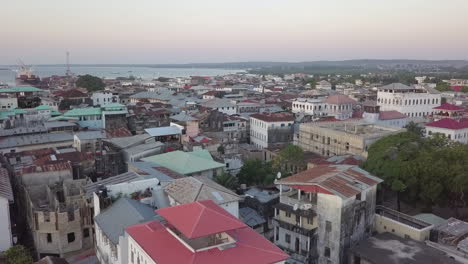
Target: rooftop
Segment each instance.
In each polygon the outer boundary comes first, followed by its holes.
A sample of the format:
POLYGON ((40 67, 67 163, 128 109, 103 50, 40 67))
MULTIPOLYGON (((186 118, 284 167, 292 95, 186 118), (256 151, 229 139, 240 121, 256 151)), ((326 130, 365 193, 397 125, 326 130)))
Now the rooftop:
POLYGON ((438 110, 455 111, 463 111, 464 109, 465 108, 461 107, 451 104, 443 104, 437 107, 432 108, 438 110))
POLYGON ((170 182, 176 179, 186 177, 185 175, 178 173, 174 171, 151 162, 137 161, 139 162, 129 162, 128 164, 129 170, 133 171, 137 173, 141 176, 145 178, 157 178, 161 182, 170 182))
POLYGON ((10 93, 27 92, 43 92, 44 90, 36 88, 37 87, 27 86, 16 86, 18 87, 13 87, 4 89, 0 89, 0 93, 10 93))
POLYGON ((177 203, 182 204, 189 203, 197 201, 205 200, 209 200, 213 201, 218 204, 221 204, 233 202, 241 200, 240 197, 230 190, 222 186, 206 177, 202 176, 198 176, 196 177, 188 177, 177 179, 167 185, 164 189, 166 193, 174 199, 177 203))
POLYGON ((182 132, 180 128, 176 126, 168 126, 164 127, 160 127, 152 128, 145 129, 146 133, 147 133, 152 136, 158 137, 159 136, 178 135, 180 135, 182 132))
POLYGON ((85 107, 87 108, 75 108, 70 110, 65 113, 64 114, 65 117, 74 117, 92 115, 101 115, 102 111, 101 112, 101 108, 85 107))
POLYGON ((289 121, 293 122, 295 119, 293 114, 289 113, 265 113, 261 114, 253 114, 249 116, 252 118, 253 118, 267 122, 289 122, 289 121))
POLYGON ((426 124, 426 126, 433 127, 449 129, 453 130, 466 129, 468 128, 468 120, 467 118, 463 118, 459 120, 456 120, 448 118, 444 118, 437 121, 431 122, 426 124))
POLYGON ((361 193, 363 191, 384 181, 374 176, 357 166, 351 165, 321 165, 279 180, 275 184, 283 184, 308 192, 319 192, 337 195, 343 198, 349 198, 361 193))
POLYGON ((357 101, 354 100, 349 97, 349 96, 341 94, 336 94, 334 95, 328 96, 325 100, 326 103, 331 104, 357 104, 357 101))
POLYGON ((423 264, 431 263, 458 264, 460 263, 449 257, 443 252, 427 245, 421 242, 408 239, 404 239, 390 233, 383 233, 370 238, 361 242, 352 248, 351 252, 372 264, 423 264))
POLYGON ((379 116, 379 120, 387 120, 402 119, 407 118, 407 116, 397 111, 380 111, 379 116))
POLYGON ((214 161, 210 154, 207 150, 199 150, 191 152, 178 151, 174 151, 162 154, 152 156, 144 158, 141 160, 152 162, 182 174, 189 174, 208 170, 213 169, 222 168, 226 165, 214 161))
POLYGON ((121 198, 103 211, 95 217, 96 224, 100 227, 104 234, 111 240, 113 244, 119 244, 119 237, 123 235, 126 227, 137 224, 154 220, 157 216, 154 211, 153 208, 138 201, 127 198, 121 198))
POLYGON ((179 231, 186 237, 190 239, 216 234, 228 231, 245 227, 245 225, 216 204, 210 200, 206 200, 202 201, 198 201, 166 208, 158 209, 157 213, 161 215, 168 223, 179 231))
POLYGON ((156 210, 160 215, 167 220, 167 224, 155 221, 126 228, 129 234, 157 264, 165 264, 182 263, 187 264, 216 264, 220 263, 227 264, 241 263, 246 264, 270 264, 286 260, 289 256, 270 242, 211 201, 204 201, 156 210), (179 237, 186 234, 190 236, 221 233, 232 242, 227 246, 217 245, 200 250, 190 250, 191 245, 203 238, 195 239, 179 237), (177 236, 172 230, 168 231, 170 227, 180 228, 181 235, 177 236), (180 239, 184 240, 186 244, 181 243, 180 239))

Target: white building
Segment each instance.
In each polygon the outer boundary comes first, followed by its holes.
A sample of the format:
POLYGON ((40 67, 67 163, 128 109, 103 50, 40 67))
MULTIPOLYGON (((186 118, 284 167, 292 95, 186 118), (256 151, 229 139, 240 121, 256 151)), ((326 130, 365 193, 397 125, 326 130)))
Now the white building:
POLYGON ((327 116, 332 116, 339 120, 345 120, 351 118, 353 114, 355 105, 357 105, 356 101, 345 95, 341 94, 335 94, 328 97, 324 99, 306 99, 300 98, 292 103, 292 113, 305 113, 316 117, 327 116))
POLYGON ((237 108, 236 104, 231 101, 232 100, 215 98, 213 99, 208 100, 201 104, 204 107, 219 111, 228 115, 232 115, 237 114, 237 108))
POLYGON ((433 122, 425 124, 426 136, 431 136, 438 133, 450 139, 464 144, 468 144, 468 119, 464 118, 457 120, 452 119, 448 118, 444 118, 433 122))
POLYGON ((395 127, 402 128, 406 126, 408 118, 407 116, 397 111, 380 111, 380 107, 376 105, 364 105, 364 112, 362 116, 363 120, 369 123, 374 124, 381 126, 395 127))
POLYGON ((0 168, 0 235, 0 253, 5 251, 10 248, 13 244, 11 224, 10 219, 10 205, 13 201, 13 194, 10 182, 8 171, 4 168, 0 168))
POLYGON ((96 251, 96 256, 100 263, 115 264, 128 264, 128 237, 124 229, 129 226, 153 220, 155 219, 156 215, 153 208, 140 202, 139 201, 127 198, 122 198, 118 200, 109 207, 101 211, 99 202, 99 198, 95 193, 94 197, 95 213, 95 229, 96 251))
POLYGON ((0 97, 0 110, 11 110, 17 108, 18 106, 17 98, 15 97, 0 97))
POLYGON ((257 148, 261 149, 270 147, 277 144, 292 142, 294 118, 293 114, 287 113, 272 113, 270 114, 254 114, 250 116, 250 143, 254 145, 257 148))
POLYGON ((332 88, 332 84, 329 82, 325 80, 323 80, 319 82, 316 85, 316 89, 329 90, 333 89, 332 88))
POLYGON ((415 88, 399 83, 395 83, 378 88, 377 103, 382 111, 397 111, 406 115, 409 117, 425 117, 434 113, 434 109, 433 108, 441 105, 441 97, 440 93, 433 89, 427 88, 428 89, 415 88))
POLYGON ((105 91, 101 92, 96 92, 92 94, 91 98, 94 106, 104 106, 113 103, 118 103, 119 101, 119 96, 111 92, 105 91))

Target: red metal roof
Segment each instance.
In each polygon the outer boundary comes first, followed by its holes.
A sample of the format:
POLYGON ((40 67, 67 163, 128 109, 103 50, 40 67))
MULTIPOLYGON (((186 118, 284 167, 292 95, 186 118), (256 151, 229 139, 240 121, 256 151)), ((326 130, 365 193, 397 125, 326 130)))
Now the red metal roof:
POLYGON ((445 118, 443 119, 426 124, 427 125, 425 126, 442 128, 455 130, 464 129, 468 128, 468 120, 467 118, 463 118, 457 121, 449 118, 445 118))
MULTIPOLYGON (((211 249, 201 251, 193 252, 186 247, 175 237, 166 230, 167 226, 157 221, 150 222, 127 227, 126 230, 129 234, 157 264, 220 264, 218 263, 229 264, 239 263, 248 264, 266 264, 274 263, 286 260, 289 256, 282 251, 266 239, 247 226, 226 232, 230 236, 235 239, 235 246, 221 250, 215 247, 211 249)), ((223 211, 225 210, 210 201, 216 209, 216 211, 223 211)), ((213 219, 203 219, 211 224, 215 224, 213 219)), ((191 214, 187 212, 181 218, 185 218, 191 214)))
POLYGON ((184 204, 172 207, 164 208, 155 211, 164 218, 172 226, 173 226, 187 237, 191 239, 228 231, 245 227, 245 224, 235 218, 229 213, 210 200, 200 201, 192 203, 184 204))
POLYGON ((325 99, 325 101, 326 103, 331 104, 357 104, 357 102, 349 97, 345 95, 341 94, 337 94, 329 96, 325 99))
POLYGON ((407 118, 407 116, 397 111, 380 111, 379 116, 379 120, 387 120, 400 119, 407 118))
POLYGON ((317 189, 317 187, 309 187, 312 186, 317 186, 324 189, 328 192, 346 197, 351 197, 361 193, 361 191, 382 182, 380 179, 373 176, 356 166, 350 165, 321 165, 308 170, 307 170, 286 178, 280 180, 277 184, 283 184, 292 186, 295 188, 300 188, 297 186, 303 186, 299 189, 305 188, 306 191, 318 191, 325 193, 322 189, 317 189))
POLYGON ((443 104, 440 106, 432 108, 438 110, 455 111, 460 111, 464 110, 464 108, 451 104, 443 104))

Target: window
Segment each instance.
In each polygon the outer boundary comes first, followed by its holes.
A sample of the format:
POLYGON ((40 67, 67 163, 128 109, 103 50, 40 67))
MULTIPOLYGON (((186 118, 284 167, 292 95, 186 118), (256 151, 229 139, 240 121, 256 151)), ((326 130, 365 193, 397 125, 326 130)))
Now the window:
POLYGON ((404 236, 406 239, 410 239, 411 237, 409 235, 405 234, 404 236))
POLYGON ((300 215, 296 215, 296 223, 300 223, 300 215))
POLYGON ((289 234, 285 234, 285 239, 286 243, 290 243, 291 241, 291 236, 289 234))
POLYGON ((324 254, 325 257, 329 258, 330 256, 330 248, 329 247, 325 247, 324 254))
POLYGON ((51 233, 47 233, 47 243, 52 243, 52 234, 51 233))
POLYGON ((83 230, 83 237, 87 238, 88 237, 90 236, 89 230, 90 229, 86 228, 83 230))
POLYGON ((291 213, 289 212, 285 212, 285 216, 289 218, 291 217, 291 213))
POLYGON ((279 239, 279 227, 276 227, 276 233, 275 238, 277 242, 279 239))
POLYGON ((331 232, 332 228, 332 225, 330 221, 326 221, 326 232, 331 232))
POLYGON ((313 218, 311 217, 312 218, 307 218, 307 224, 312 225, 313 223, 313 218))
POLYGON ((358 193, 356 196, 356 200, 361 200, 361 193, 358 193))
POLYGON ((395 232, 395 229, 392 229, 392 232, 395 232))
POLYGON ((71 243, 75 241, 75 234, 73 231, 72 233, 68 233, 67 236, 68 243, 71 243))
POLYGON ((134 253, 132 249, 131 254, 131 263, 134 263, 134 253))

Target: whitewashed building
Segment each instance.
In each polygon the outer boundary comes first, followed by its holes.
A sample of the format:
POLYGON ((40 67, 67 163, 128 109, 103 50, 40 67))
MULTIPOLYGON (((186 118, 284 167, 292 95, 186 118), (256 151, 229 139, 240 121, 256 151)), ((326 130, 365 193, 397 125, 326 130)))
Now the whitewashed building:
POLYGON ((436 134, 440 134, 450 139, 464 144, 468 144, 468 119, 464 118, 457 120, 452 119, 448 118, 444 118, 433 122, 427 123, 425 126, 426 136, 431 136, 436 134))
POLYGON ((94 106, 104 106, 113 103, 118 103, 119 101, 119 96, 116 94, 111 93, 113 92, 104 91, 102 92, 96 92, 92 94, 91 98, 94 106))
POLYGON ((12 232, 10 218, 10 212, 9 208, 11 203, 13 202, 13 194, 9 177, 8 171, 4 168, 0 168, 0 235, 0 253, 5 251, 9 249, 13 244, 12 232))
POLYGON ((395 83, 378 88, 377 99, 377 103, 382 111, 397 111, 406 115, 411 118, 414 117, 425 117, 433 114, 435 110, 433 108, 441 105, 441 96, 439 92, 430 88, 415 88, 399 83, 395 83))
POLYGON ((319 81, 316 85, 316 89, 327 90, 331 90, 332 88, 332 84, 329 82, 325 80, 321 80, 323 81, 319 81))
POLYGON ((268 114, 254 114, 250 116, 250 143, 259 149, 262 149, 270 147, 276 144, 285 144, 293 141, 293 125, 295 120, 293 115, 289 113, 270 113, 268 114))
POLYGON ((354 100, 348 96, 341 94, 336 94, 327 97, 323 99, 306 99, 300 98, 292 103, 292 113, 303 113, 317 117, 326 116, 332 116, 339 120, 345 120, 351 118, 353 115, 354 109, 358 102, 354 100))

